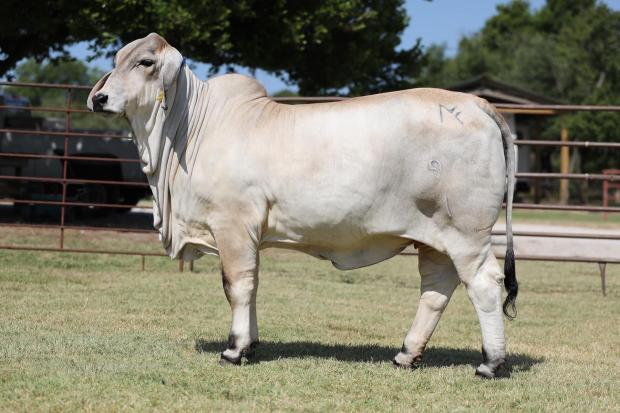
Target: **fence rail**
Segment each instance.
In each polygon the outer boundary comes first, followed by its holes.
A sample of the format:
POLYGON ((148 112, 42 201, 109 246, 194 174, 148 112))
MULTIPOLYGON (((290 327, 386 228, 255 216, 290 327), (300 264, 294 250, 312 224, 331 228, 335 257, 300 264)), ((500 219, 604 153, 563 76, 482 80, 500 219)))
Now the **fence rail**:
POLYGON ((596 148, 613 148, 617 149, 620 148, 620 143, 614 142, 603 142, 581 141, 572 141, 550 140, 524 140, 520 139, 514 141, 515 144, 521 146, 541 146, 564 147, 564 146, 571 147, 596 148))
POLYGON ((34 181, 43 182, 67 184, 91 184, 114 185, 137 186, 145 187, 149 186, 148 183, 142 182, 111 180, 102 180, 82 179, 62 178, 44 177, 20 176, 0 175, 0 180, 34 181))
POLYGON ((527 179, 566 179, 587 180, 610 181, 620 181, 620 175, 602 174, 592 174, 584 173, 586 174, 572 173, 515 173, 516 178, 527 179))
POLYGON ((76 137, 103 138, 126 139, 130 138, 128 135, 108 134, 102 134, 86 132, 62 131, 33 130, 15 129, 8 129, 4 128, 0 129, 0 133, 8 133, 22 135, 40 135, 45 137, 54 136, 64 137, 67 138, 72 137, 76 137))
POLYGON ((7 152, 3 153, 0 153, 0 157, 9 158, 28 158, 45 159, 68 160, 95 161, 122 163, 126 162, 129 163, 138 163, 142 162, 138 159, 120 158, 99 157, 87 156, 76 156, 54 155, 45 155, 29 153, 12 153, 7 152))
MULTIPOLYGON (((62 177, 53 177, 9 175, 0 175, 0 181, 52 183, 62 185, 62 192, 59 199, 4 199, 4 203, 53 206, 60 207, 60 220, 59 224, 14 223, 0 223, 3 227, 41 228, 59 230, 59 244, 57 248, 33 246, 0 245, 0 249, 133 255, 142 256, 142 269, 145 256, 164 256, 164 254, 133 251, 65 248, 64 243, 64 230, 95 231, 111 231, 125 233, 155 234, 155 230, 142 228, 85 226, 66 224, 66 207, 106 208, 151 210, 151 206, 100 202, 83 202, 67 199, 67 188, 72 185, 111 185, 131 187, 148 187, 147 182, 135 182, 120 180, 79 179, 68 177, 68 161, 100 162, 124 164, 139 164, 141 160, 130 158, 114 158, 88 155, 82 156, 68 155, 69 141, 76 138, 111 139, 129 139, 130 134, 82 132, 71 129, 72 114, 91 114, 87 109, 73 107, 72 96, 73 91, 89 91, 92 87, 80 85, 22 83, 14 82, 0 82, 0 86, 22 88, 38 88, 64 90, 66 94, 65 107, 55 107, 0 105, 0 111, 7 110, 33 112, 64 113, 65 127, 63 131, 8 128, 0 128, 0 135, 19 137, 25 135, 42 138, 59 137, 63 139, 62 154, 49 154, 6 152, 0 153, 0 160, 56 160, 62 162, 62 177)), ((500 111, 506 113, 552 115, 576 111, 589 111, 594 112, 607 111, 620 112, 620 106, 566 105, 537 105, 495 104, 500 111)), ((596 181, 617 185, 620 180, 620 175, 615 173, 593 174, 541 173, 516 173, 517 178, 522 180, 565 179, 596 181)), ((524 140, 516 140, 515 144, 521 146, 570 147, 620 149, 620 142, 524 140)), ((620 212, 620 207, 581 205, 549 205, 516 203, 512 206, 516 209, 595 212, 607 214, 620 212)), ((553 233, 534 231, 515 231, 513 235, 521 237, 552 237, 556 238, 620 240, 620 234, 603 235, 584 233, 553 233)), ((517 259, 526 260, 591 262, 600 262, 601 279, 604 286, 604 263, 618 263, 617 259, 601 258, 517 255, 517 259)), ((283 103, 320 103, 333 102, 350 99, 346 97, 277 97, 273 100, 283 103)), ((492 235, 504 235, 502 231, 494 231, 492 235)))

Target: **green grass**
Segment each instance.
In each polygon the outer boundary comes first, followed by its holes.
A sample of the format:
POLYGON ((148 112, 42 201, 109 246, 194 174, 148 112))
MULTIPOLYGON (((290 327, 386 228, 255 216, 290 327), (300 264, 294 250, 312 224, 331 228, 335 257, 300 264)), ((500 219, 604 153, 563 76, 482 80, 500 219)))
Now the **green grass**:
MULTIPOLYGON (((392 411, 618 411, 620 407, 620 266, 608 267, 608 297, 601 297, 597 265, 518 262, 517 269, 521 285, 518 320, 507 324, 509 359, 506 378, 484 382, 472 374, 480 359, 479 325, 463 288, 459 287, 430 343, 422 367, 412 371, 392 369, 390 358, 397 352, 416 311, 419 280, 416 257, 399 257, 366 269, 347 272, 336 271, 330 264, 299 254, 275 251, 263 253, 258 305, 261 342, 255 362, 241 367, 220 367, 217 362, 228 332, 230 313, 222 290, 217 259, 208 257, 196 263, 197 273, 178 273, 176 263, 164 258, 147 258, 145 273, 140 271, 137 257, 0 251, 0 411, 392 411)), ((124 247, 143 241, 146 249, 155 245, 144 240, 100 235, 100 244, 124 247)), ((40 232, 31 237, 49 236, 40 232)))

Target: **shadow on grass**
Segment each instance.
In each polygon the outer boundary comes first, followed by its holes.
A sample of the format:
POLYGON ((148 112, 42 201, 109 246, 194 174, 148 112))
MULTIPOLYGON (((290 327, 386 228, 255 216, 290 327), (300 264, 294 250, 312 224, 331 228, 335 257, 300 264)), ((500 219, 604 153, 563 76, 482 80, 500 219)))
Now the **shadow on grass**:
MULTIPOLYGON (((304 358, 309 357, 331 359, 350 362, 372 362, 376 363, 389 361, 399 352, 397 348, 374 345, 361 345, 327 344, 316 342, 260 342, 250 363, 257 363, 289 358, 304 358)), ((430 347, 424 353, 423 358, 418 367, 444 367, 457 365, 469 365, 476 368, 482 360, 481 352, 468 349, 437 347, 430 347)), ((512 372, 528 371, 535 365, 543 362, 544 358, 538 358, 523 354, 515 353, 507 355, 508 360, 505 367, 497 376, 502 377, 509 377, 512 372)), ((195 350, 201 353, 209 353, 220 352, 226 347, 226 343, 218 341, 209 341, 199 338, 195 343, 195 350)))

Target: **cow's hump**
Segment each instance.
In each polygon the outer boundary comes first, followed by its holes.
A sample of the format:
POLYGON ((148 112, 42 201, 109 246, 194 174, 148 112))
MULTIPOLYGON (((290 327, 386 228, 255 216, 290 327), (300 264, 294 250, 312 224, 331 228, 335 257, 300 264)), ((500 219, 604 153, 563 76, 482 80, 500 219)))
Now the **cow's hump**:
POLYGON ((227 74, 213 78, 208 81, 209 85, 215 88, 219 94, 237 98, 240 97, 251 99, 268 96, 266 90, 256 79, 248 76, 237 74, 227 74))

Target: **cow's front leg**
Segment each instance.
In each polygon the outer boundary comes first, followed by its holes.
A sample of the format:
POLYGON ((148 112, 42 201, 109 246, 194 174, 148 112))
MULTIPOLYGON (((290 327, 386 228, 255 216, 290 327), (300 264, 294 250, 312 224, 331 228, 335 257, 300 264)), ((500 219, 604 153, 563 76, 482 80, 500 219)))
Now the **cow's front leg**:
POLYGON ((232 364, 239 365, 243 357, 249 356, 254 346, 258 344, 258 332, 256 312, 256 296, 258 285, 258 250, 249 240, 230 240, 225 242, 218 240, 218 248, 220 252, 222 273, 222 279, 224 290, 232 311, 232 321, 226 349, 221 354, 221 364, 232 364))

